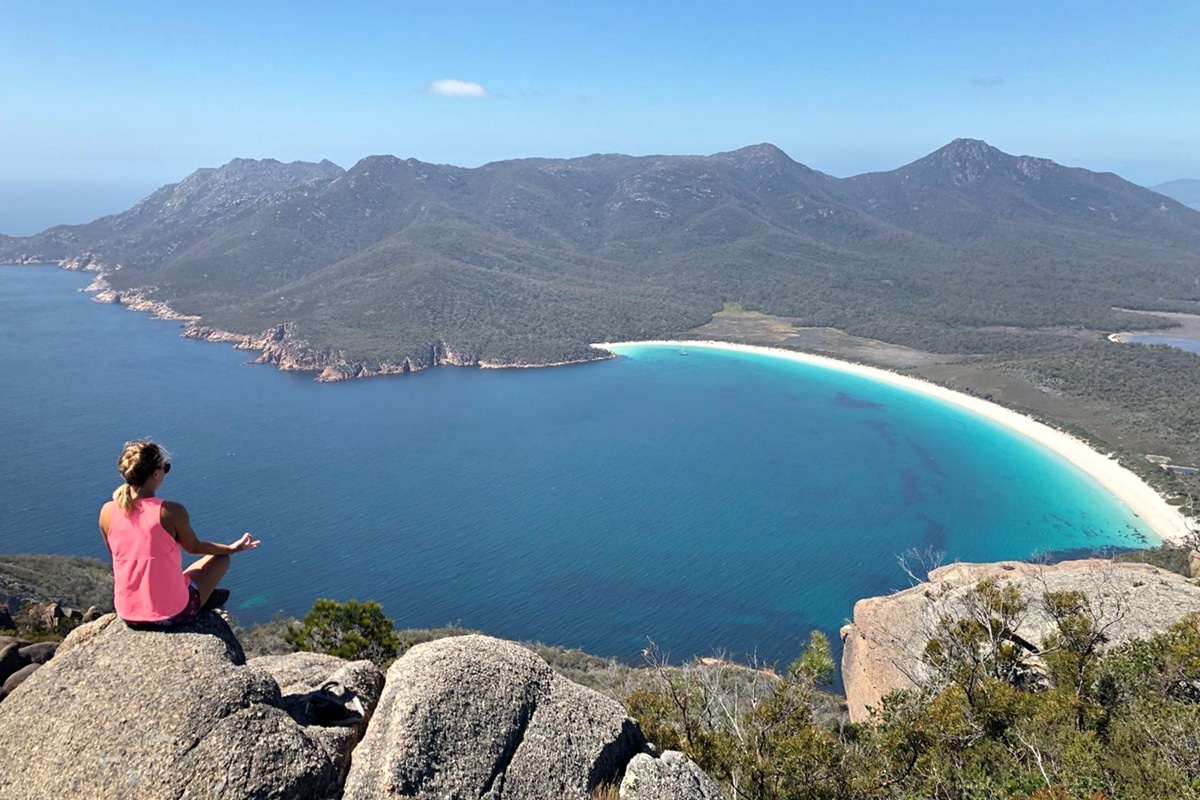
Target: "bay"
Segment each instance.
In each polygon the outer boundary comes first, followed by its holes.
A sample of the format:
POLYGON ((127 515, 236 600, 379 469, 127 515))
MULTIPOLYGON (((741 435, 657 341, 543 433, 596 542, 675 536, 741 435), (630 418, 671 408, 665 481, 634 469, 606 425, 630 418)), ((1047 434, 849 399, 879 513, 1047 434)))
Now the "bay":
POLYGON ((1157 334, 1141 334, 1131 333, 1125 335, 1123 341, 1147 345, 1162 344, 1195 353, 1200 354, 1200 340, 1191 338, 1176 336, 1168 336, 1157 334))
POLYGON ((316 597, 377 599, 399 627, 430 627, 454 622, 507 638, 542 641, 635 660, 650 636, 674 658, 719 652, 786 663, 812 628, 835 635, 858 599, 908 585, 895 557, 909 548, 942 550, 948 559, 993 560, 1055 551, 1137 546, 1154 539, 1137 518, 1096 483, 1057 456, 987 420, 887 384, 766 355, 663 347, 626 347, 622 358, 592 364, 529 370, 436 369, 409 376, 328 385, 246 362, 248 353, 179 337, 179 324, 88 301, 85 276, 45 267, 0 268, 0 426, 8 456, 0 467, 0 551, 106 556, 95 515, 118 481, 115 462, 125 440, 151 435, 174 452, 174 467, 162 495, 185 502, 201 537, 230 542, 246 529, 262 539, 261 549, 236 556, 228 578, 233 614, 246 625, 280 612, 300 616, 316 597))

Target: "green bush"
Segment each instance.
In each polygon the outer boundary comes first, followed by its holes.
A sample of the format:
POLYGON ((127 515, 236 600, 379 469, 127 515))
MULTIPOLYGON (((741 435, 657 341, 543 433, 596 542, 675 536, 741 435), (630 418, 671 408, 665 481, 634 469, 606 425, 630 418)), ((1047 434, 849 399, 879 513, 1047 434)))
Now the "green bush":
POLYGON ((892 692, 871 722, 859 725, 823 722, 814 714, 815 686, 831 665, 825 638, 816 635, 767 695, 735 693, 715 673, 692 669, 663 669, 660 659, 650 662, 657 683, 630 694, 627 706, 655 745, 683 750, 720 783, 732 800, 1149 800, 1200 798, 1200 612, 1153 636, 1101 651, 1105 621, 1091 600, 1080 592, 1051 592, 1029 599, 991 581, 980 582, 956 615, 940 619, 925 655, 937 676, 913 692, 892 692), (1053 631, 1034 652, 1016 644, 1017 619, 1031 605, 1039 606, 1055 623, 1053 631), (1040 663, 1043 679, 1031 681, 1029 667, 1040 663))
POLYGON ((352 599, 342 604, 330 599, 319 598, 301 622, 287 630, 284 637, 287 642, 300 650, 320 652, 352 660, 369 659, 384 668, 396 658, 400 644, 393 621, 384 615, 381 604, 374 601, 361 602, 352 599))

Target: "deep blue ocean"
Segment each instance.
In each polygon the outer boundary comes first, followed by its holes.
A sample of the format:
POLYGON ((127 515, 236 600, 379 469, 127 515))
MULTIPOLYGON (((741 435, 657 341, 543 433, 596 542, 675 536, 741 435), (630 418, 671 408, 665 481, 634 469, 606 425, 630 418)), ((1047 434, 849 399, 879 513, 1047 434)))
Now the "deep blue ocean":
POLYGON ((763 356, 669 347, 631 348, 619 359, 568 367, 516 370, 434 369, 414 375, 328 385, 246 362, 251 355, 226 346, 181 339, 178 324, 90 301, 86 275, 29 266, 0 268, 0 425, 6 455, 0 463, 0 551, 107 556, 94 520, 118 481, 115 462, 125 440, 152 435, 174 452, 174 467, 161 495, 184 502, 201 537, 229 542, 248 529, 263 540, 260 549, 235 556, 226 584, 234 594, 229 608, 244 625, 281 612, 302 616, 316 597, 377 599, 399 627, 429 627, 454 622, 501 637, 548 642, 636 661, 649 636, 675 658, 719 652, 786 663, 814 627, 835 636, 857 599, 909 585, 896 556, 910 548, 944 550, 948 560, 990 560, 1057 551, 1141 545, 1151 533, 1106 491, 1056 456, 991 423, 917 394, 835 371, 763 356))

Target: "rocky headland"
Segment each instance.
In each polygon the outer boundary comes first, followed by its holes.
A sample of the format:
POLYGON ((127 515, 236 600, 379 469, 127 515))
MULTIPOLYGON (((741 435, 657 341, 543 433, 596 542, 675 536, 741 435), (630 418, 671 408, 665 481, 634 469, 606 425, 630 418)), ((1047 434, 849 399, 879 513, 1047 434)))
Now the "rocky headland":
MULTIPOLYGON (((1015 586, 1030 603, 1012 634, 1037 648, 1055 627, 1041 600, 1049 592, 1078 591, 1088 598, 1093 621, 1108 647, 1161 632, 1191 613, 1200 611, 1200 585, 1184 576, 1145 563, 1116 563, 1098 558, 1047 565, 1013 562, 976 564, 958 563, 931 570, 926 582, 888 596, 861 599, 854 605, 853 622, 840 630, 843 643, 842 673, 851 721, 867 722, 886 696, 894 690, 915 690, 930 683, 933 673, 924 656, 926 646, 944 616, 960 617, 968 613, 964 604, 969 593, 986 579, 995 579, 1000 587, 1015 586)), ((1192 551, 1192 567, 1200 566, 1200 555, 1192 551)))
POLYGON ((406 357, 397 363, 356 358, 343 349, 330 347, 315 347, 297 333, 295 323, 282 323, 256 334, 237 333, 202 324, 201 316, 180 313, 164 301, 151 298, 153 287, 137 290, 116 290, 106 278, 120 266, 108 267, 94 254, 87 253, 60 261, 59 266, 65 270, 95 272, 96 276, 86 288, 96 302, 122 305, 131 310, 152 314, 156 318, 183 322, 183 337, 231 345, 236 349, 258 352, 251 363, 272 365, 283 371, 310 372, 318 382, 332 382, 386 375, 403 375, 437 366, 469 366, 481 368, 529 368, 558 366, 614 358, 613 354, 597 349, 586 356, 547 363, 502 362, 454 352, 441 340, 431 343, 426 354, 406 357))

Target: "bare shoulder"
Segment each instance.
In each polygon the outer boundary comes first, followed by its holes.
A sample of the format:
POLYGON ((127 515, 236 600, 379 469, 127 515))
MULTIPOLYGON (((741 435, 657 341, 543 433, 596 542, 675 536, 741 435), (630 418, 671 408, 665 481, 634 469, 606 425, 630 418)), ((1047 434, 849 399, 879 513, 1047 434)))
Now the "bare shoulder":
POLYGON ((190 520, 186 508, 179 502, 164 500, 160 507, 160 524, 178 540, 181 531, 190 529, 190 520))
POLYGON ((108 525, 113 509, 116 505, 115 501, 110 500, 102 505, 99 514, 99 524, 102 531, 107 531, 108 525))
POLYGON ((164 500, 161 505, 161 515, 170 515, 174 517, 186 518, 188 513, 184 505, 175 501, 164 500))

